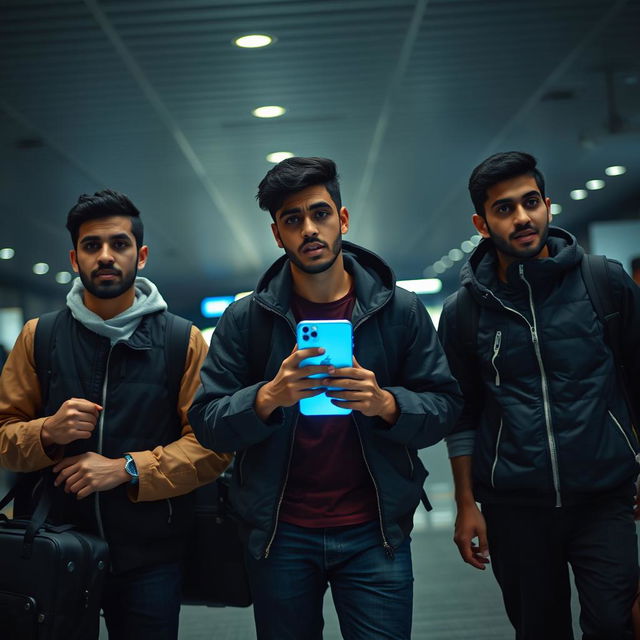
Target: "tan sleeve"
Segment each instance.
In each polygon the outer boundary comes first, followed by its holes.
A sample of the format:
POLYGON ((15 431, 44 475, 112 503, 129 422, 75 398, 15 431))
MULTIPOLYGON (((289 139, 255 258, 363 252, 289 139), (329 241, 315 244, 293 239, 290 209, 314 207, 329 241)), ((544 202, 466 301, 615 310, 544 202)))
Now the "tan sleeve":
POLYGON ((151 451, 129 452, 136 464, 139 475, 139 483, 129 489, 129 498, 135 502, 158 500, 185 494, 200 486, 212 481, 224 471, 232 459, 232 454, 214 452, 201 446, 194 435, 188 420, 188 411, 200 382, 199 372, 208 350, 207 345, 199 330, 194 326, 191 331, 184 373, 182 378, 178 401, 178 409, 182 424, 182 434, 179 439, 163 447, 157 447, 151 451))
POLYGON ((59 458, 51 459, 43 449, 40 434, 45 418, 35 418, 41 412, 41 391, 36 371, 34 355, 34 335, 38 319, 32 319, 25 324, 5 364, 0 377, 0 466, 12 471, 21 472, 35 471, 51 465, 59 458))

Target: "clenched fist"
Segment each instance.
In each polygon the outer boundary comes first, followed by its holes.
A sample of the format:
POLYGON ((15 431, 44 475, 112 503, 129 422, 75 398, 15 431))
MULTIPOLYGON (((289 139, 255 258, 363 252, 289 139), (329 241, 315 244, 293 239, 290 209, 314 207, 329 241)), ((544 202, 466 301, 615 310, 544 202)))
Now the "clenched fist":
POLYGON ((46 418, 43 424, 41 434, 42 443, 45 448, 52 445, 65 445, 78 439, 86 439, 90 438, 97 422, 102 407, 93 402, 79 398, 71 398, 63 403, 55 414, 46 418))

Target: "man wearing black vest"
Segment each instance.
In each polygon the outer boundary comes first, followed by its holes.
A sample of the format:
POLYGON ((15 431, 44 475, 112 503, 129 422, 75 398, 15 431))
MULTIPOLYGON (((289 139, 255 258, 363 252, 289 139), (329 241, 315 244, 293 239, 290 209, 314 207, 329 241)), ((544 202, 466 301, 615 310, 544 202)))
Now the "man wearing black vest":
POLYGON ((599 260, 606 278, 589 287, 588 269, 598 256, 587 256, 570 233, 550 225, 551 215, 544 180, 532 155, 516 151, 493 155, 474 169, 468 185, 475 210, 472 221, 483 239, 461 271, 462 288, 445 302, 439 332, 453 372, 460 383, 466 404, 454 432, 446 437, 455 480, 458 509, 454 538, 464 561, 481 570, 490 561, 518 640, 572 640, 569 568, 571 564, 581 604, 580 623, 586 640, 623 640, 631 638, 631 607, 638 588, 637 548, 634 521, 634 481, 637 475, 638 432, 631 419, 640 407, 640 291, 617 262, 599 260), (604 333, 597 301, 609 292, 615 307, 608 316, 618 315, 618 331, 604 333))
POLYGON ((51 467, 56 484, 50 516, 53 522, 76 524, 80 530, 101 535, 109 545, 111 568, 101 602, 110 638, 176 639, 180 604, 180 560, 193 515, 192 490, 220 475, 231 458, 200 447, 188 423, 187 410, 197 386, 199 367, 206 353, 206 345, 198 330, 192 326, 175 395, 168 393, 170 374, 167 370, 165 343, 170 314, 154 283, 136 274, 146 263, 149 248, 143 245, 143 226, 137 209, 126 196, 106 189, 92 196, 82 195, 68 214, 67 226, 72 238, 71 264, 78 275, 67 297, 67 308, 57 315, 52 330, 48 389, 41 389, 35 355, 39 319, 30 320, 23 329, 0 377, 0 465, 15 472, 33 472, 51 467))
POLYGON ((397 287, 391 270, 377 255, 341 239, 349 225, 349 213, 342 205, 334 162, 321 158, 290 158, 276 165, 261 182, 258 195, 260 207, 271 212, 273 237, 286 254, 269 268, 252 295, 230 306, 218 324, 201 374, 202 382, 189 416, 200 443, 216 450, 238 452, 229 493, 247 539, 247 566, 252 592, 257 633, 260 640, 315 640, 322 637, 322 599, 329 583, 345 639, 388 638, 409 640, 412 611, 412 574, 409 535, 427 474, 416 452, 443 439, 457 415, 460 399, 428 315, 415 295, 397 287), (298 367, 304 358, 321 353, 321 349, 296 348, 295 325, 299 320, 346 319, 353 323, 355 351, 352 366, 336 369, 325 365, 298 367), (299 413, 298 400, 319 394, 318 385, 342 388, 327 395, 353 411, 350 415, 306 416, 299 413), (312 373, 327 376, 311 383, 306 377, 312 373))

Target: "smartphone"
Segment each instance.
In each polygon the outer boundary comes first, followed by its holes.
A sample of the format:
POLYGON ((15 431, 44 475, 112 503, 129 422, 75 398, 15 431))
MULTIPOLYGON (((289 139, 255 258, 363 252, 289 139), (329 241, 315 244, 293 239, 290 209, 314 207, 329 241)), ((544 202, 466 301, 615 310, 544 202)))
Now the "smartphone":
MULTIPOLYGON (((332 365, 337 368, 353 366, 353 338, 351 321, 346 320, 306 320, 298 323, 296 333, 298 349, 317 347, 325 348, 325 354, 304 359, 299 366, 316 365, 332 365)), ((301 413, 308 416, 323 415, 343 415, 351 413, 351 409, 336 406, 324 392, 316 396, 301 399, 299 403, 301 413)), ((310 378, 321 378, 326 376, 322 374, 313 374, 310 378)), ((339 387, 326 387, 330 390, 339 389, 339 387)))

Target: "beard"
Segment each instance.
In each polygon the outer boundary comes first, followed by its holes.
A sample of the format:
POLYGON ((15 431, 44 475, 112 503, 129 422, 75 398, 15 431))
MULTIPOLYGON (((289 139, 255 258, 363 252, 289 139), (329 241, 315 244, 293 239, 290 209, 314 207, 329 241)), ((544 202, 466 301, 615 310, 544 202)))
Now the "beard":
MULTIPOLYGON (((544 227, 539 233, 539 242, 530 247, 520 249, 516 248, 509 243, 509 239, 506 239, 494 233, 487 223, 487 228, 496 250, 505 255, 520 260, 524 260, 536 257, 542 251, 546 244, 549 230, 549 223, 547 220, 544 227)), ((537 230, 533 225, 527 224, 517 229, 509 238, 515 234, 527 229, 537 230)))
POLYGON ((93 279, 99 270, 93 272, 88 274, 80 270, 79 275, 84 288, 91 294, 97 298, 104 299, 112 299, 121 295, 130 289, 133 285, 137 276, 137 265, 132 272, 125 274, 118 272, 121 277, 120 280, 107 281, 100 284, 96 284, 93 279))
MULTIPOLYGON (((325 271, 332 267, 336 260, 342 249, 342 236, 340 233, 337 238, 330 248, 331 253, 331 257, 326 261, 308 264, 304 264, 300 259, 297 254, 286 247, 284 247, 285 252, 291 262, 301 271, 307 274, 317 274, 325 271)), ((311 239, 302 244, 302 248, 306 244, 319 241, 311 239)))

